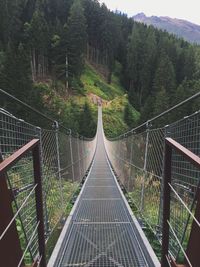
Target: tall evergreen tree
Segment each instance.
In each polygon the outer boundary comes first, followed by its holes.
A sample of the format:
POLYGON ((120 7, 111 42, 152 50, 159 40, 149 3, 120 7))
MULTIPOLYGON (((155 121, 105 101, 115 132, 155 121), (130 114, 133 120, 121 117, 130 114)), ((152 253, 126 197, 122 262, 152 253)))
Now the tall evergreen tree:
POLYGON ((70 12, 70 16, 68 20, 68 37, 67 54, 69 65, 69 75, 71 79, 75 78, 79 78, 82 73, 84 66, 84 56, 86 49, 87 40, 87 36, 86 29, 87 29, 86 20, 84 14, 84 10, 83 8, 80 0, 75 0, 71 8, 70 12))
POLYGON ((6 50, 7 45, 12 43, 16 45, 16 46, 19 45, 20 41, 21 27, 22 26, 21 19, 21 14, 22 10, 20 1, 5 0, 1 0, 0 3, 0 42, 6 50))
POLYGON ((101 10, 102 8, 102 13, 103 21, 100 30, 101 33, 100 48, 103 52, 107 58, 107 60, 108 70, 109 70, 107 79, 108 83, 111 83, 113 69, 114 69, 115 58, 116 52, 118 48, 120 32, 118 21, 116 16, 108 10, 106 6, 103 4, 101 10))
POLYGON ((172 99, 175 92, 176 84, 174 67, 168 56, 167 56, 164 51, 160 56, 160 60, 155 74, 154 83, 154 92, 157 93, 164 90, 172 99))
POLYGON ((100 45, 101 35, 100 29, 102 22, 102 17, 100 5, 98 1, 96 0, 93 1, 89 0, 83 0, 84 9, 85 15, 87 22, 88 44, 94 48, 99 49, 100 49, 100 45))
POLYGON ((156 48, 157 50, 156 42, 156 38, 154 30, 150 27, 145 41, 144 53, 143 64, 140 74, 141 85, 140 96, 140 106, 144 106, 145 101, 150 94, 152 94, 151 89, 153 84, 153 80, 155 75, 156 57, 156 48))
POLYGON ((133 128, 135 127, 138 120, 138 115, 137 113, 129 103, 128 102, 125 106, 124 111, 124 119, 127 124, 130 127, 128 128, 133 128))
MULTIPOLYGON (((157 93, 156 92, 154 103, 154 115, 157 115, 166 110, 169 108, 169 100, 168 95, 165 88, 162 85, 160 89, 157 93)), ((165 118, 164 119, 165 121, 165 118)))
POLYGON ((33 15, 30 26, 30 33, 29 31, 30 37, 29 35, 30 40, 29 43, 31 47, 31 64, 32 74, 33 80, 37 79, 37 77, 43 77, 47 74, 48 70, 47 52, 48 50, 49 42, 49 38, 48 27, 44 14, 42 10, 41 5, 39 5, 33 15))
POLYGON ((6 52, 5 60, 4 62, 4 66, 0 74, 0 87, 7 91, 11 94, 27 102, 31 96, 32 85, 30 73, 30 66, 29 55, 25 49, 24 48, 22 44, 20 44, 17 49, 13 48, 14 47, 9 46, 6 52))
POLYGON ((96 123, 95 123, 93 118, 91 109, 88 103, 86 101, 85 104, 83 108, 83 110, 80 116, 79 121, 79 125, 80 129, 79 131, 81 135, 89 138, 94 137, 96 129, 96 123))
POLYGON ((140 30, 138 26, 135 24, 133 28, 132 33, 129 40, 127 58, 127 73, 128 85, 129 97, 130 101, 135 107, 139 109, 140 107, 139 101, 140 97, 139 98, 140 84, 140 76, 141 64, 142 62, 140 60, 144 51, 142 49, 143 46, 140 34, 140 30))

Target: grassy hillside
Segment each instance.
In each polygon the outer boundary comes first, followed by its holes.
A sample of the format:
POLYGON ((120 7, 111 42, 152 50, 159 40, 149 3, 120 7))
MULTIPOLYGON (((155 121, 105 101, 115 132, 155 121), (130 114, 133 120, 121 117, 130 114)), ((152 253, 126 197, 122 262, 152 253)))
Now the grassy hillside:
MULTIPOLYGON (((55 113, 58 120, 63 122, 63 125, 76 131, 80 132, 80 122, 79 120, 84 108, 86 102, 89 104, 95 124, 97 120, 97 103, 98 99, 101 99, 103 108, 103 116, 105 132, 108 137, 114 137, 124 132, 129 128, 124 118, 124 109, 128 101, 128 96, 120 84, 119 78, 120 66, 117 64, 116 70, 112 78, 112 83, 108 84, 102 76, 98 73, 94 67, 89 64, 86 64, 84 72, 82 76, 80 85, 67 95, 62 83, 58 83, 56 87, 49 83, 39 83, 35 85, 35 89, 42 95, 43 103, 45 109, 50 107, 50 112, 55 117, 55 113)), ((135 115, 135 121, 139 120, 139 113, 132 107, 132 111, 135 115)))
MULTIPOLYGON (((124 132, 129 128, 125 121, 124 116, 124 109, 128 101, 128 97, 126 93, 120 84, 119 78, 120 70, 120 65, 116 63, 116 68, 114 73, 112 77, 112 82, 109 86, 104 78, 100 76, 98 72, 91 65, 87 64, 85 70, 84 74, 83 74, 81 79, 85 89, 86 94, 85 96, 90 99, 92 105, 95 100, 95 95, 98 99, 99 96, 102 100, 103 112, 103 119, 106 136, 110 137, 114 137, 124 132)), ((139 118, 139 113, 133 109, 133 111, 136 115, 136 122, 139 118)))

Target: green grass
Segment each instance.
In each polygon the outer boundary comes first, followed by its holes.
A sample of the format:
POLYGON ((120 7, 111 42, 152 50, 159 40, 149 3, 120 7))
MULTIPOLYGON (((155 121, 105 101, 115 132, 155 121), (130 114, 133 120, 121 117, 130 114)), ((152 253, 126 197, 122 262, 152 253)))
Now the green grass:
POLYGON ((142 228, 144 232, 155 253, 159 260, 160 258, 161 260, 161 245, 159 241, 155 235, 154 231, 153 230, 148 223, 145 222, 143 215, 136 205, 134 204, 133 200, 133 196, 129 193, 127 194, 125 194, 125 195, 130 206, 134 214, 137 218, 137 219, 142 220, 143 224, 142 228))
MULTIPOLYGON (((161 247, 160 242, 156 236, 157 229, 158 223, 158 218, 160 198, 160 186, 159 181, 154 180, 152 184, 147 181, 151 179, 151 175, 145 183, 144 197, 144 201, 143 210, 140 209, 141 193, 141 187, 143 179, 142 173, 138 173, 135 180, 134 187, 133 191, 126 194, 126 197, 136 217, 142 222, 143 230, 153 249, 159 259, 161 255, 161 247)), ((172 226, 178 237, 180 241, 188 218, 188 213, 182 211, 180 203, 171 200, 171 210, 170 214, 171 222, 172 226)), ((179 246, 172 234, 170 238, 170 246, 171 252, 175 254, 174 256, 177 256, 177 263, 182 264, 184 261, 184 256, 182 252, 177 255, 178 250, 179 246)), ((192 219, 191 217, 187 227, 185 236, 182 244, 185 251, 187 248, 189 238, 192 224, 192 219)))
MULTIPOLYGON (((117 136, 129 130, 129 128, 124 119, 124 109, 128 101, 128 97, 125 91, 121 86, 119 77, 120 75, 120 64, 116 62, 116 68, 112 77, 112 83, 108 84, 97 72, 92 66, 86 65, 85 71, 81 79, 87 96, 91 94, 95 95, 98 97, 102 98, 103 102, 103 121, 105 133, 107 137, 112 138, 117 136)), ((133 108, 136 119, 141 115, 133 108)), ((80 96, 79 99, 80 102, 80 96)))
POLYGON ((123 88, 120 85, 119 80, 114 74, 112 77, 112 82, 113 83, 109 84, 97 73, 93 67, 87 64, 85 68, 84 74, 82 75, 81 80, 84 86, 84 87, 86 94, 94 94, 100 97, 104 100, 111 100, 118 96, 123 96, 124 92, 123 88))
MULTIPOLYGON (((49 230, 50 237, 48 240, 46 248, 47 250, 47 256, 49 257, 57 241, 60 232, 63 226, 62 222, 62 218, 67 218, 71 210, 74 201, 78 195, 80 190, 79 182, 73 182, 69 180, 62 179, 62 183, 63 201, 65 206, 62 210, 61 204, 60 181, 54 172, 48 169, 48 172, 45 172, 45 175, 48 175, 48 179, 45 179, 43 183, 43 190, 47 192, 45 202, 46 200, 46 207, 48 212, 49 230), (48 187, 48 191, 46 190, 48 187)), ((20 218, 19 215, 16 220, 16 225, 20 243, 22 251, 25 251, 28 242, 30 237, 35 229, 36 225, 36 210, 34 205, 35 201, 34 193, 28 200, 27 204, 25 205, 20 214, 20 218), (24 229, 28 226, 29 231, 26 233, 28 241, 26 239, 24 229)), ((30 184, 33 183, 33 179, 32 172, 33 171, 32 162, 30 159, 26 158, 27 159, 21 159, 19 163, 16 168, 9 171, 9 184, 11 184, 13 188, 17 188, 21 189, 30 184)), ((25 191, 22 193, 16 196, 16 203, 20 208, 30 191, 25 191)), ((25 254, 25 265, 32 265, 32 259, 28 250, 25 254)), ((15 215, 17 208, 14 201, 13 203, 13 211, 15 215)), ((46 171, 46 166, 43 166, 43 171, 46 171)))
MULTIPOLYGON (((109 137, 115 137, 130 129, 124 119, 124 109, 128 101, 128 97, 120 82, 120 77, 121 67, 119 63, 116 63, 116 67, 112 77, 112 83, 108 84, 106 80, 97 72, 93 66, 86 64, 84 72, 81 77, 81 81, 74 86, 74 88, 68 96, 64 93, 64 87, 58 81, 56 89, 50 84, 37 84, 35 89, 42 93, 44 108, 49 110, 50 114, 58 120, 63 122, 63 124, 66 128, 70 128, 74 131, 79 131, 78 118, 86 101, 89 103, 92 110, 94 121, 97 121, 97 106, 94 100, 100 98, 103 100, 103 115, 105 134, 109 137)), ((134 119, 139 118, 140 114, 133 107, 134 119)))
MULTIPOLYGON (((120 69, 120 64, 116 62, 116 69, 112 77, 112 83, 108 84, 98 73, 93 67, 87 64, 85 68, 85 71, 81 78, 81 80, 84 86, 84 90, 86 93, 85 97, 90 98, 90 95, 94 95, 101 98, 103 101, 103 120, 105 133, 107 137, 112 138, 117 136, 124 132, 128 131, 129 128, 126 123, 124 119, 124 109, 128 101, 128 97, 126 93, 122 87, 120 83, 119 77, 120 69)), ((84 101, 84 96, 76 96, 75 99, 76 103, 84 101)), ((135 110, 136 118, 141 115, 135 110)), ((92 108, 95 110, 95 107, 92 108)))

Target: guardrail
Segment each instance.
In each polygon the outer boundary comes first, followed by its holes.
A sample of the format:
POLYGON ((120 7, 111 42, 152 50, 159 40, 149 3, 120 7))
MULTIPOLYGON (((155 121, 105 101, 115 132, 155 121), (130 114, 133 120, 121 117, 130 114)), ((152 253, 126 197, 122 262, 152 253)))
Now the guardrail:
POLYGON ((189 150, 187 149, 171 138, 165 138, 165 151, 164 174, 164 178, 163 201, 163 216, 162 239, 162 254, 161 267, 178 266, 169 254, 170 231, 178 243, 182 252, 184 256, 185 267, 187 266, 194 267, 198 267, 200 262, 199 248, 200 242, 200 200, 199 189, 200 182, 196 189, 195 196, 195 201, 197 201, 195 215, 187 206, 187 205, 179 195, 179 194, 172 184, 172 155, 173 151, 174 151, 181 155, 189 162, 193 165, 200 169, 200 158, 189 150), (171 192, 176 196, 177 201, 180 201, 182 205, 187 211, 189 215, 192 219, 192 224, 190 236, 188 243, 186 253, 175 232, 175 230, 170 222, 170 216, 171 192))
MULTIPOLYGON (((106 148, 109 158, 128 199, 130 200, 136 216, 148 234, 150 229, 154 234, 155 239, 152 243, 157 250, 159 258, 161 255, 162 231, 163 201, 163 185, 164 165, 165 139, 170 137, 200 157, 200 102, 195 100, 200 97, 200 92, 195 95, 138 127, 116 138, 110 140, 105 139, 106 148), (196 109, 197 111, 185 117, 182 112, 189 112, 187 108, 182 109, 187 104, 196 109), (178 120, 166 125, 170 119, 177 118, 173 113, 178 113, 183 116, 178 120), (163 123, 158 127, 158 120, 163 123), (181 113, 179 109, 181 107, 181 113)), ((177 191, 192 212, 195 204, 195 194, 200 178, 200 171, 178 154, 173 154, 172 168, 173 170, 173 181, 177 191)), ((175 232, 181 244, 185 249, 189 238, 189 230, 191 227, 191 220, 187 210, 182 208, 182 204, 178 202, 175 197, 170 201, 172 202, 171 217, 173 221, 175 232)), ((184 256, 177 241, 171 235, 171 240, 169 246, 170 255, 178 262, 182 262, 184 256)))
MULTIPOLYGON (((41 171, 43 190, 43 202, 45 237, 47 260, 49 258, 58 238, 58 233, 62 228, 68 216, 72 206, 79 192, 81 186, 86 176, 95 152, 96 144, 96 137, 89 139, 74 133, 71 130, 64 127, 53 119, 39 112, 25 103, 1 90, 0 91, 0 105, 4 103, 0 109, 0 152, 4 161, 19 149, 34 139, 40 139, 40 145, 41 171), (5 109, 7 107, 9 111, 5 109)), ((8 171, 7 182, 12 196, 12 206, 14 214, 18 211, 32 189, 34 183, 33 179, 32 158, 29 152, 21 159, 8 171)), ((30 242, 29 248, 25 253, 24 265, 31 266, 38 254, 38 244, 37 239, 30 240, 34 232, 36 224, 35 203, 31 195, 28 202, 19 213, 16 220, 21 249, 24 252, 30 242)), ((4 215, 0 214, 1 218, 4 215)))
POLYGON ((29 247, 33 239, 37 238, 38 242, 39 250, 38 262, 37 266, 46 267, 45 248, 45 233, 44 229, 43 202, 42 189, 40 149, 40 143, 39 139, 34 139, 24 146, 18 150, 13 154, 0 163, 0 212, 1 216, 0 225, 0 247, 1 254, 0 261, 2 266, 17 267, 24 266, 24 260, 25 254, 29 249, 29 247), (7 173, 10 169, 12 167, 30 151, 32 151, 33 164, 34 182, 30 191, 30 192, 20 207, 15 214, 13 213, 12 200, 12 191, 8 188, 7 173), (22 210, 27 204, 29 200, 35 193, 36 219, 37 223, 28 243, 23 252, 21 249, 20 241, 17 230, 16 220, 22 210))

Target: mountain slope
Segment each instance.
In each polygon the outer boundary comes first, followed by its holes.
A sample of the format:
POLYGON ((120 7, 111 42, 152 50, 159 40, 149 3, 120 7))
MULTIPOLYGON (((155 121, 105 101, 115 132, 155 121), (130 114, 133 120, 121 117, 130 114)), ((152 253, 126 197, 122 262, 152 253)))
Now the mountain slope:
POLYGON ((160 17, 154 16, 148 17, 143 13, 139 13, 133 17, 134 20, 148 25, 151 25, 159 29, 165 30, 182 38, 192 43, 196 43, 200 44, 200 26, 192 23, 185 20, 178 19, 174 19, 169 17, 160 17))
MULTIPOLYGON (((129 103, 128 96, 121 85, 115 69, 115 71, 112 76, 112 83, 108 84, 106 81, 92 65, 87 62, 83 73, 81 77, 81 89, 72 91, 67 97, 65 93, 62 83, 58 83, 59 89, 55 90, 51 83, 39 83, 35 85, 35 90, 40 92, 42 99, 42 105, 44 109, 49 111, 49 114, 61 121, 65 127, 72 129, 73 132, 78 132, 83 134, 80 128, 80 121, 81 115, 84 110, 85 102, 89 105, 91 115, 95 124, 97 120, 97 104, 100 99, 103 107, 104 129, 107 137, 115 137, 135 126, 140 118, 140 113, 131 106, 131 113, 133 117, 131 126, 125 117, 125 108, 129 103)), ((95 132, 96 127, 93 125, 92 130, 90 125, 88 125, 88 131, 95 132)), ((87 137, 92 137, 88 135, 87 137)))

